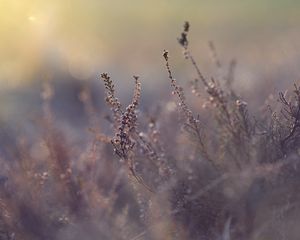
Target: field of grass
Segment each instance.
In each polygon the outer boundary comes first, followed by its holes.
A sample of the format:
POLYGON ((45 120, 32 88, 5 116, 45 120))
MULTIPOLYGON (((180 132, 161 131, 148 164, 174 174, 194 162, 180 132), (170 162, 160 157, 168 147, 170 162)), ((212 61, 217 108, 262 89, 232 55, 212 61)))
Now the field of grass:
MULTIPOLYGON (((268 239, 297 240, 300 236, 298 225, 300 221, 300 164, 300 88, 297 81, 290 85, 281 83, 282 88, 277 93, 263 84, 258 85, 258 92, 250 92, 245 98, 239 91, 241 84, 237 78, 238 67, 236 59, 221 59, 214 42, 209 42, 209 50, 211 58, 213 77, 206 74, 193 51, 193 41, 189 35, 192 31, 188 22, 185 22, 181 33, 174 36, 183 53, 183 59, 188 71, 177 71, 176 47, 162 51, 159 55, 164 72, 161 79, 168 86, 168 90, 152 87, 153 92, 143 93, 143 76, 132 76, 132 98, 128 102, 119 99, 119 83, 108 73, 102 73, 95 82, 65 84, 45 79, 42 88, 37 87, 30 91, 39 92, 39 97, 31 94, 31 107, 17 114, 18 118, 8 122, 4 121, 1 126, 0 175, 0 240, 6 240, 53 240, 107 240, 159 240, 163 239, 240 240, 263 240, 268 239), (182 79, 176 80, 177 74, 182 79)), ((19 92, 18 105, 25 98, 19 92)))

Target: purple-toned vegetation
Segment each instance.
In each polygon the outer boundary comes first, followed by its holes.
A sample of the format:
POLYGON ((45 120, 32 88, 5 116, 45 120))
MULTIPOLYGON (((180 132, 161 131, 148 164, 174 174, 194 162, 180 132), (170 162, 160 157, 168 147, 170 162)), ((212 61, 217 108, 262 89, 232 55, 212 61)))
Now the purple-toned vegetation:
POLYGON ((178 41, 183 50, 184 56, 195 70, 195 80, 189 81, 190 89, 183 89, 173 72, 171 53, 164 49, 162 58, 166 69, 165 80, 169 82, 173 97, 161 103, 156 102, 146 110, 140 107, 140 102, 143 97, 141 82, 142 77, 134 76, 134 87, 132 100, 126 108, 118 98, 113 81, 109 73, 100 74, 104 85, 106 103, 110 109, 111 114, 106 116, 99 114, 91 93, 93 89, 84 86, 76 101, 83 105, 87 131, 80 131, 85 141, 74 141, 57 121, 53 107, 57 92, 50 84, 45 84, 41 93, 42 113, 34 121, 34 134, 29 136, 15 133, 8 137, 2 136, 10 144, 2 144, 0 163, 0 240, 82 240, 120 240, 148 240, 177 239, 226 240, 299 239, 300 201, 300 89, 296 83, 292 91, 278 94, 278 101, 270 99, 263 107, 250 111, 247 103, 234 87, 236 60, 226 65, 219 59, 214 43, 209 44, 215 65, 225 74, 216 79, 205 76, 192 53, 188 37, 190 25, 186 22, 178 41))

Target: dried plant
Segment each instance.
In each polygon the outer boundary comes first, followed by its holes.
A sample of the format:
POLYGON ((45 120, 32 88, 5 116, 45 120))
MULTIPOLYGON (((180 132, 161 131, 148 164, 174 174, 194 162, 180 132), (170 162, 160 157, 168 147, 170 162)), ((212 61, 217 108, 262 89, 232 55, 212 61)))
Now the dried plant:
MULTIPOLYGON (((204 157, 209 161, 215 166, 215 164, 211 158, 210 158, 208 153, 207 153, 205 144, 204 143, 204 136, 200 120, 195 118, 192 113, 192 112, 187 105, 183 89, 177 83, 172 74, 169 63, 169 57, 168 53, 165 49, 163 55, 163 56, 166 62, 166 67, 168 72, 168 76, 171 82, 171 85, 173 89, 172 93, 178 97, 179 101, 178 105, 182 111, 186 118, 185 129, 192 135, 196 136, 197 141, 200 149, 204 157)), ((184 38, 183 40, 179 40, 179 41, 183 46, 187 46, 187 42, 186 35, 189 28, 189 25, 186 21, 185 30, 182 34, 182 38, 184 38)))
POLYGON ((291 145, 294 146, 298 144, 299 139, 298 139, 300 123, 300 91, 299 87, 295 84, 294 85, 294 97, 293 95, 289 101, 286 96, 281 92, 279 94, 280 100, 283 106, 281 113, 284 118, 287 131, 286 135, 283 136, 283 133, 280 134, 282 139, 280 140, 280 144, 282 151, 285 155, 291 151, 292 149, 291 145))
POLYGON ((123 112, 121 109, 121 105, 117 99, 114 94, 114 86, 108 75, 105 73, 101 75, 101 76, 105 84, 105 87, 107 91, 107 102, 114 108, 112 108, 114 115, 115 122, 114 123, 117 128, 115 135, 111 141, 111 142, 114 147, 114 151, 127 166, 131 175, 138 183, 142 184, 145 188, 151 192, 153 191, 136 172, 134 158, 134 148, 136 144, 138 134, 137 127, 137 116, 136 111, 140 100, 141 92, 141 84, 138 76, 134 76, 135 86, 134 92, 131 104, 129 104, 123 112))
POLYGON ((59 120, 55 113, 56 88, 50 83, 45 84, 41 93, 43 113, 36 117, 30 134, 0 132, 4 136, 0 153, 0 240, 41 240, 113 239, 120 240, 192 239, 215 240, 252 240, 281 238, 295 240, 299 238, 299 231, 296 224, 299 220, 300 198, 299 189, 300 99, 300 89, 296 83, 292 92, 280 92, 278 101, 273 97, 268 98, 261 108, 249 107, 252 99, 244 100, 234 88, 236 61, 227 62, 220 58, 213 42, 209 43, 212 59, 218 73, 214 78, 205 76, 192 51, 188 36, 191 26, 186 21, 178 41, 183 50, 184 56, 196 71, 192 81, 186 81, 191 87, 191 99, 181 80, 175 80, 168 50, 163 52, 168 81, 174 98, 157 102, 154 110, 141 104, 141 83, 138 76, 134 76, 134 90, 132 99, 127 107, 117 98, 114 83, 107 73, 100 74, 105 90, 105 100, 111 111, 111 117, 95 106, 92 100, 96 99, 88 85, 78 94, 87 120, 84 131, 72 130, 82 137, 79 141, 72 139, 72 134, 59 120))

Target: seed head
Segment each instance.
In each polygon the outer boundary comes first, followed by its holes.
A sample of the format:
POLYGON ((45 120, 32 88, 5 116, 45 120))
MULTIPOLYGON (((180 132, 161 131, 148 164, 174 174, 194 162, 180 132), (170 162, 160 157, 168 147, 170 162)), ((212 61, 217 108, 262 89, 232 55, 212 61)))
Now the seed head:
POLYGON ((167 62, 168 60, 168 52, 169 51, 165 50, 163 52, 163 57, 164 57, 167 62))

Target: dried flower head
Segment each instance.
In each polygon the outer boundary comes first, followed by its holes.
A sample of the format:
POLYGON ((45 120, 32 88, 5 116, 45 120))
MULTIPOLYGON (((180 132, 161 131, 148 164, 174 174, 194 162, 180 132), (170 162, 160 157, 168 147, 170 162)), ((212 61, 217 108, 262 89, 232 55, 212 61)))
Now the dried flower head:
POLYGON ((135 86, 132 102, 126 108, 124 112, 121 108, 121 104, 115 95, 115 90, 114 85, 111 79, 107 73, 102 73, 101 78, 103 79, 106 91, 106 99, 107 103, 111 106, 111 109, 114 115, 115 134, 111 142, 113 144, 115 153, 120 157, 122 161, 128 162, 132 151, 135 144, 135 141, 133 137, 133 133, 136 133, 136 123, 137 119, 136 110, 139 103, 141 92, 141 84, 138 76, 134 76, 135 86))
POLYGON ((180 37, 178 39, 179 44, 185 48, 188 46, 188 41, 187 37, 190 25, 189 26, 189 22, 186 21, 184 24, 183 28, 183 32, 182 32, 180 37))
POLYGON ((184 26, 184 31, 186 32, 190 31, 189 30, 190 25, 188 21, 185 21, 184 26))
POLYGON ((168 51, 166 50, 163 51, 163 56, 166 62, 167 60, 168 62, 168 51))
POLYGON ((103 73, 102 72, 101 77, 104 83, 106 91, 106 101, 111 108, 114 118, 114 125, 116 129, 118 125, 119 124, 121 115, 122 115, 121 104, 118 99, 115 95, 115 87, 110 77, 107 73, 103 73))

